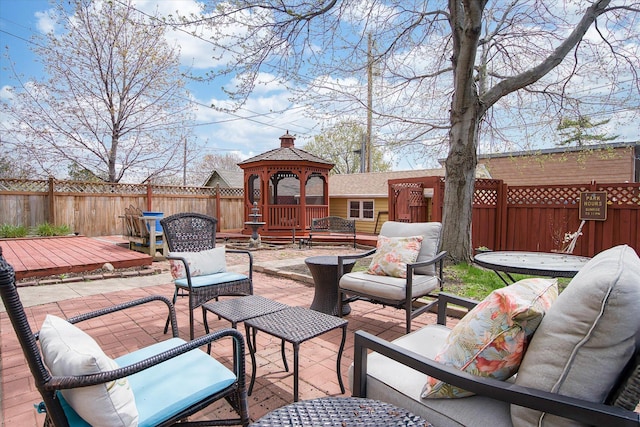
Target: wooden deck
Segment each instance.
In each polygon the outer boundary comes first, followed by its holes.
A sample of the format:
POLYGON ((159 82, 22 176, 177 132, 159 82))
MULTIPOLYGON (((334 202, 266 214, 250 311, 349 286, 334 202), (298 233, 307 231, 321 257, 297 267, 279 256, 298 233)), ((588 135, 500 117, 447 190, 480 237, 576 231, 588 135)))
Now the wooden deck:
POLYGON ((89 238, 82 236, 65 236, 63 237, 27 238, 19 239, 0 239, 0 247, 4 257, 15 269, 17 279, 41 277, 59 274, 86 272, 102 268, 105 263, 110 263, 116 268, 125 268, 152 265, 152 257, 146 254, 130 250, 117 244, 119 242, 106 239, 89 238))

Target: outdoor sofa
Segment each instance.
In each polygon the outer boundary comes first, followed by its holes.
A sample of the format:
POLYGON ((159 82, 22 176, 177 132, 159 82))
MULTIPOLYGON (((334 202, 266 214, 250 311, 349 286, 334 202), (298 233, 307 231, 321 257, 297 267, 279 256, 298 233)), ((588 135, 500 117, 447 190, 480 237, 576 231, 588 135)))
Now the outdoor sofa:
POLYGON ((534 278, 505 287, 498 298, 487 297, 482 304, 440 293, 438 308, 438 324, 427 326, 390 342, 363 331, 355 332, 354 361, 349 373, 353 395, 381 400, 407 409, 439 427, 456 426, 570 426, 585 425, 608 426, 639 426, 640 419, 636 409, 640 389, 639 348, 640 344, 640 261, 633 248, 623 245, 603 251, 590 260, 559 295, 554 294, 555 279, 534 278), (446 327, 447 304, 452 303, 472 309, 452 328, 446 327), (512 361, 510 369, 518 372, 513 376, 505 372, 492 378, 478 376, 478 370, 499 371, 504 360, 512 361), (545 288, 527 302, 520 291, 545 288), (465 331, 477 335, 476 349, 469 346, 472 341, 465 331), (518 351, 512 344, 522 344, 520 360, 511 359, 518 351), (505 351, 500 357, 482 350, 505 351), (495 320, 504 324, 487 326, 495 320), (462 356, 465 345, 470 352, 462 356))

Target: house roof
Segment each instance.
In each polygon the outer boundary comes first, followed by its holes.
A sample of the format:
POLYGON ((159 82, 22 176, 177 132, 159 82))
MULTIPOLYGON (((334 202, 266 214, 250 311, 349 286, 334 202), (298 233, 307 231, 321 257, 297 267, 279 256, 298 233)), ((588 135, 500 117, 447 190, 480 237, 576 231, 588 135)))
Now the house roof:
POLYGON ((633 147, 640 145, 640 141, 634 142, 623 142, 599 144, 593 144, 578 146, 566 146, 542 149, 523 151, 502 152, 485 154, 479 154, 477 159, 488 159, 495 158, 531 156, 537 156, 545 154, 567 153, 576 152, 586 152, 605 149, 611 149, 633 147))
POLYGON ((437 169, 431 169, 400 171, 367 173, 345 174, 338 174, 330 175, 329 180, 329 195, 332 197, 388 197, 388 181, 392 179, 411 178, 427 176, 444 176, 444 169, 439 168, 437 169))
MULTIPOLYGON (((342 198, 351 197, 373 197, 384 198, 388 197, 388 181, 393 179, 414 178, 432 176, 445 176, 445 168, 437 168, 435 169, 429 169, 398 171, 349 174, 338 174, 330 175, 329 180, 329 193, 330 197, 342 198)), ((476 172, 476 178, 491 178, 484 165, 478 165, 476 172)))
POLYGON ((222 181, 226 183, 228 187, 233 188, 242 188, 244 185, 244 171, 240 169, 234 170, 214 169, 211 174, 206 181, 204 185, 206 186, 218 175, 222 181))

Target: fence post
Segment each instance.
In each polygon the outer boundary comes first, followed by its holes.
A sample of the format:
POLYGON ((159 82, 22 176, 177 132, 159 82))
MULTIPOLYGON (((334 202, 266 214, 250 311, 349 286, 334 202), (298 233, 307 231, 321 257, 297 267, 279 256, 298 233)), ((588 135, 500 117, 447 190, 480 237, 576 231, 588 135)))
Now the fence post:
POLYGON ((50 176, 48 180, 48 194, 49 210, 49 214, 46 220, 49 224, 56 225, 55 204, 55 184, 54 177, 50 176))
POLYGON ((148 211, 152 211, 152 189, 151 184, 147 184, 146 189, 146 210, 148 211))
MULTIPOLYGON (((588 238, 587 245, 588 256, 593 257, 596 253, 595 245, 596 225, 596 221, 590 220, 588 223, 588 238)), ((596 181, 592 180, 590 184, 590 191, 597 191, 596 181)))
POLYGON ((220 214, 221 210, 221 200, 220 189, 220 185, 219 181, 216 185, 215 190, 215 203, 216 211, 214 215, 214 216, 218 218, 218 220, 216 224, 216 231, 220 233, 222 219, 220 214))

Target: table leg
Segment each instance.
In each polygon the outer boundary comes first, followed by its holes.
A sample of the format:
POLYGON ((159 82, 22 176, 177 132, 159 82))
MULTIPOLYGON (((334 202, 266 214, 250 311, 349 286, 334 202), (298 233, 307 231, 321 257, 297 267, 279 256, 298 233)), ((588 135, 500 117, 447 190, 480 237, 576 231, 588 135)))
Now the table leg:
MULTIPOLYGON (((256 371, 257 365, 255 355, 256 350, 255 346, 255 342, 252 344, 251 339, 247 339, 247 344, 250 353, 252 366, 252 370, 251 379, 247 394, 250 396, 253 388, 256 376, 256 371)), ((251 336, 251 328, 245 324, 245 333, 247 337, 251 336)), ((256 332, 254 328, 253 332, 255 340, 255 337, 256 332)))
POLYGON ((289 370, 286 358, 285 351, 285 342, 284 338, 281 342, 281 354, 284 366, 286 372, 289 372, 289 370))
POLYGON ((293 343, 294 355, 294 380, 293 378, 294 384, 294 402, 297 402, 299 397, 298 383, 299 375, 298 369, 299 355, 299 350, 300 344, 298 343, 293 343))
POLYGON ((516 282, 516 281, 509 273, 505 272, 504 274, 511 282, 508 281, 499 271, 495 270, 494 269, 495 274, 501 279, 506 286, 508 286, 516 282))
POLYGON ((346 324, 342 326, 342 338, 339 350, 337 357, 337 373, 339 384, 341 389, 341 393, 344 394, 345 392, 345 388, 342 380, 341 371, 341 359, 345 344, 346 340, 347 330, 347 326, 346 324))
MULTIPOLYGON (((203 313, 203 321, 205 330, 205 334, 208 335, 209 333, 209 327, 207 317, 207 310, 206 310, 203 305, 202 309, 203 313)), ((210 341, 207 346, 207 352, 210 356, 211 355, 211 351, 212 345, 210 341)), ((234 349, 235 351, 235 347, 234 345, 234 349)))

